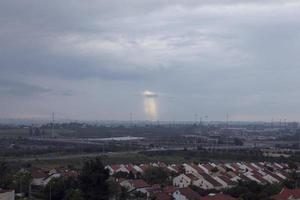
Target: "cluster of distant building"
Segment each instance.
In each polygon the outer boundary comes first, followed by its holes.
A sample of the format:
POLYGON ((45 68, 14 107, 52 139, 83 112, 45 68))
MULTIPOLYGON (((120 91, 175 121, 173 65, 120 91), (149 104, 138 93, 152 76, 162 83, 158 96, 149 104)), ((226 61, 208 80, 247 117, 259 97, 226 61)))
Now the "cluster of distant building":
MULTIPOLYGON (((159 162, 155 163, 136 165, 131 164, 109 165, 106 166, 112 176, 120 172, 124 173, 133 174, 135 178, 131 179, 117 178, 116 180, 120 186, 126 188, 129 192, 132 191, 143 193, 146 199, 153 197, 157 200, 189 200, 210 199, 219 200, 217 199, 230 200, 236 199, 232 197, 221 193, 222 189, 230 188, 236 186, 239 181, 253 181, 259 184, 272 184, 282 182, 288 178, 288 173, 292 171, 286 163, 252 162, 218 163, 220 164, 211 163, 197 164, 193 163, 175 164, 168 165, 164 163, 159 162), (162 187, 156 184, 154 185, 149 184, 139 177, 145 173, 145 171, 152 167, 158 167, 168 172, 172 184, 162 187), (205 197, 202 197, 196 192, 189 187, 193 185, 204 190, 209 190, 220 191, 220 193, 209 194, 205 197)), ((297 190, 290 190, 285 189, 281 195, 285 194, 289 191, 290 197, 299 191, 297 190)), ((281 193, 280 193, 277 199, 286 199, 284 198, 279 198, 281 193)), ((291 200, 296 198, 287 198, 291 200)))

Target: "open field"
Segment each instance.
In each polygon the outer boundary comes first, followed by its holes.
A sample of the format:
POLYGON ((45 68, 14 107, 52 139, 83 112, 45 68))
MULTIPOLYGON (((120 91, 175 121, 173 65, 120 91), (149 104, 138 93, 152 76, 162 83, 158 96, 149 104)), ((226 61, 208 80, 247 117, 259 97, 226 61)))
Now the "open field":
POLYGON ((29 137, 29 130, 24 128, 25 129, 21 129, 19 128, 17 129, 0 129, 0 138, 7 137, 17 138, 18 137, 29 137))
POLYGON ((210 153, 206 152, 206 157, 203 152, 195 151, 182 151, 171 151, 163 153, 161 152, 139 152, 135 151, 123 152, 96 153, 85 154, 59 155, 54 155, 40 156, 24 158, 9 158, 4 160, 14 163, 21 163, 25 165, 29 164, 36 166, 71 166, 75 168, 80 168, 84 160, 98 156, 101 157, 104 164, 126 164, 130 163, 137 164, 147 163, 161 161, 168 164, 178 163, 193 162, 197 163, 200 162, 217 162, 251 161, 272 161, 284 162, 295 161, 299 160, 298 157, 293 157, 288 159, 282 158, 268 158, 257 156, 258 157, 243 154, 243 160, 241 156, 237 156, 237 154, 227 153, 219 154, 221 153, 210 153))
MULTIPOLYGON (((13 129, 0 129, 0 138, 7 137, 11 138, 24 137, 30 137, 30 129, 28 128, 15 128, 13 129)), ((73 137, 75 133, 73 130, 61 129, 62 128, 58 129, 54 129, 53 131, 55 135, 55 136, 68 137, 73 137)), ((43 136, 51 136, 52 130, 50 129, 44 129, 43 132, 43 136)))

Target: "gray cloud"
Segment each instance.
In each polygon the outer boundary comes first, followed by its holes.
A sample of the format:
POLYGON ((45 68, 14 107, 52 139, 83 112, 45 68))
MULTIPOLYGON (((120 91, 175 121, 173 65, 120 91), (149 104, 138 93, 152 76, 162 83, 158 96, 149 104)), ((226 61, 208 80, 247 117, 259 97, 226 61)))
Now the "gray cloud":
POLYGON ((60 110, 68 116, 73 117, 78 115, 88 119, 124 119, 133 111, 138 119, 144 119, 141 97, 138 92, 150 89, 164 95, 160 96, 160 119, 193 119, 194 112, 204 113, 215 119, 223 119, 226 112, 232 113, 238 119, 254 118, 267 120, 274 115, 281 115, 297 121, 300 117, 295 99, 300 97, 297 86, 300 82, 297 76, 300 72, 298 54, 300 47, 300 26, 298 22, 300 15, 300 2, 295 0, 226 0, 222 1, 212 0, 171 1, 165 0, 143 1, 132 0, 118 1, 107 0, 91 2, 76 0, 59 1, 55 0, 46 2, 35 0, 22 1, 12 0, 0 1, 0 88, 6 112, 13 114, 17 112, 10 103, 12 99, 22 108, 27 108, 24 115, 44 114, 53 110, 60 110), (27 94, 27 102, 18 102, 14 97, 27 94), (129 105, 125 108, 119 106, 125 101, 129 105), (65 106, 64 101, 73 102, 65 106))
POLYGON ((51 92, 51 90, 49 89, 38 86, 25 83, 14 80, 13 81, 7 80, 0 80, 0 95, 3 96, 7 95, 16 96, 29 96, 51 92))

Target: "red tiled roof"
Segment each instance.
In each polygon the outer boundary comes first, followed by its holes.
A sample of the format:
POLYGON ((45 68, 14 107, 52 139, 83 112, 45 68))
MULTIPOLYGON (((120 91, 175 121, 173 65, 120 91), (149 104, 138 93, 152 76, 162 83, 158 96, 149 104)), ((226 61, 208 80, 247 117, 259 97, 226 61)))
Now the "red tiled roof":
POLYGON ((231 167, 235 169, 235 171, 240 171, 241 170, 238 164, 234 163, 233 164, 232 162, 231 167))
POLYGON ((238 176, 235 172, 231 171, 230 172, 224 173, 223 174, 223 175, 228 177, 229 178, 233 178, 237 176, 238 176))
POLYGON ((199 200, 201 197, 199 194, 190 188, 181 188, 179 189, 178 189, 181 195, 185 196, 188 200, 199 200))
POLYGON ((267 181, 258 173, 253 173, 252 176, 256 179, 260 181, 262 183, 266 183, 267 181))
POLYGON ((62 176, 67 177, 77 177, 78 176, 78 172, 74 170, 61 169, 57 172, 60 173, 62 176))
POLYGON ((163 192, 165 192, 167 194, 171 194, 175 192, 178 188, 173 186, 165 186, 167 187, 163 188, 163 192))
POLYGON ((250 164, 252 163, 244 163, 245 166, 249 168, 253 171, 257 171, 257 167, 256 169, 253 165, 250 164))
POLYGON ((226 183, 226 184, 231 186, 236 184, 236 183, 226 176, 220 176, 218 177, 226 183))
POLYGON ((181 165, 177 165, 179 164, 175 165, 170 166, 178 172, 180 172, 182 170, 181 165))
POLYGON ((147 191, 152 194, 158 193, 162 192, 160 185, 156 184, 152 185, 152 186, 147 188, 147 191))
POLYGON ((268 171, 267 173, 271 176, 277 180, 281 182, 285 180, 284 179, 276 174, 272 172, 268 171))
POLYGON ((204 173, 200 175, 204 178, 204 179, 210 183, 215 187, 221 187, 222 185, 209 175, 204 173))
POLYGON ((226 164, 223 163, 221 164, 220 165, 219 163, 218 168, 223 168, 225 171, 228 167, 224 165, 226 164))
POLYGON ((292 198, 300 198, 300 189, 295 189, 293 190, 285 188, 278 194, 273 196, 272 199, 277 200, 288 200, 292 198))
POLYGON ((46 171, 40 170, 34 170, 36 171, 32 171, 31 174, 33 178, 44 178, 49 176, 48 173, 44 172, 46 171))
POLYGON ((139 166, 144 172, 151 166, 148 165, 141 165, 139 166))
POLYGON ((253 181, 251 179, 243 174, 239 174, 238 176, 243 180, 241 181, 253 181))
POLYGON ((158 166, 162 168, 166 168, 168 166, 163 162, 158 162, 158 164, 157 162, 158 166))
POLYGON ((257 166, 261 168, 265 168, 265 164, 260 163, 256 163, 257 166))
POLYGON ((120 167, 120 165, 110 165, 111 168, 115 171, 119 169, 120 167))
POLYGON ((201 200, 237 200, 237 199, 232 197, 228 195, 222 194, 215 194, 213 195, 209 195, 201 198, 201 200))
POLYGON ((134 169, 133 165, 131 164, 129 164, 125 166, 128 171, 133 171, 134 169))
POLYGON ((142 188, 149 187, 149 183, 148 185, 144 180, 140 179, 137 179, 133 180, 128 180, 133 186, 135 188, 142 188))
POLYGON ((156 200, 172 200, 172 197, 169 195, 165 193, 161 192, 157 193, 154 194, 156 200))
POLYGON ((191 166, 200 174, 201 173, 205 173, 205 171, 197 165, 193 164, 191 166))
POLYGON ((193 181, 195 181, 199 179, 200 178, 198 178, 192 174, 186 174, 187 178, 188 177, 193 181))
POLYGON ((203 164, 202 166, 209 170, 210 171, 214 168, 211 164, 207 163, 209 164, 203 164))

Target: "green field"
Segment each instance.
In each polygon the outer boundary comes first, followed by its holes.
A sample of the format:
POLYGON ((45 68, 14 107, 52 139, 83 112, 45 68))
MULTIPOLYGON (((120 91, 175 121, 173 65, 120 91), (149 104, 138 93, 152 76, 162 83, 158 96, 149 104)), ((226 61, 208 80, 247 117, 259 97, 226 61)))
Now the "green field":
POLYGON ((7 137, 14 137, 12 138, 21 137, 28 137, 29 135, 29 129, 24 129, 26 128, 20 129, 20 128, 18 129, 0 129, 0 138, 7 137))
MULTIPOLYGON (((7 137, 12 138, 23 137, 27 137, 31 136, 28 134, 30 133, 29 128, 17 128, 15 129, 0 129, 0 138, 7 137)), ((71 130, 63 129, 54 129, 53 131, 56 136, 68 137, 72 137, 75 136, 75 132, 71 130)), ((45 129, 44 131, 44 135, 42 136, 50 136, 52 132, 52 130, 50 129, 45 129)))
POLYGON ((19 160, 17 159, 13 162, 19 163, 23 163, 24 165, 29 164, 36 166, 50 166, 54 167, 63 166, 72 166, 75 168, 80 168, 83 162, 87 159, 97 156, 101 157, 104 164, 130 164, 128 163, 137 164, 155 162, 159 161, 170 164, 175 163, 193 162, 192 161, 198 162, 202 160, 196 157, 193 159, 187 160, 182 156, 178 155, 178 156, 174 155, 170 156, 169 155, 155 156, 149 156, 139 153, 128 152, 128 153, 121 152, 107 155, 97 154, 84 155, 76 157, 77 158, 72 157, 68 158, 65 157, 53 159, 49 159, 41 157, 38 159, 33 159, 29 161, 19 160))

